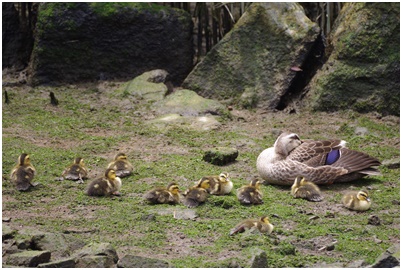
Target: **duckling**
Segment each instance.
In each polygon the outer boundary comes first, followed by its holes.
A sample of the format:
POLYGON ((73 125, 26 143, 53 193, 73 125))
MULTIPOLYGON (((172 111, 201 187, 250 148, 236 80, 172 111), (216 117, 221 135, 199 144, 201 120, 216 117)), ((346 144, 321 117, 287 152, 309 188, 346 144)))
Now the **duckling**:
POLYGON ((87 179, 88 171, 86 167, 85 166, 83 158, 79 157, 78 157, 74 159, 74 163, 72 164, 63 171, 62 175, 62 179, 64 179, 78 181, 78 183, 84 183, 83 179, 87 179))
POLYGON ((220 176, 213 175, 215 176, 208 176, 202 177, 199 181, 200 184, 202 181, 209 180, 210 188, 206 189, 208 193, 214 195, 225 195, 230 193, 233 187, 233 183, 230 179, 229 177, 229 173, 225 172, 224 172, 219 175, 220 176))
POLYGON ((122 183, 120 178, 116 176, 116 174, 115 170, 111 169, 107 169, 105 172, 104 177, 92 181, 88 186, 86 192, 87 195, 92 196, 103 196, 116 195, 120 195, 119 191, 121 187, 122 183))
POLYGON ((268 217, 264 216, 259 219, 247 219, 241 222, 234 227, 230 232, 230 236, 235 235, 233 234, 241 233, 248 229, 255 228, 256 228, 262 233, 267 234, 271 234, 274 228, 274 226, 270 223, 268 217))
POLYGON ((238 189, 237 192, 237 197, 241 204, 249 205, 252 204, 262 204, 263 202, 262 197, 262 193, 260 189, 260 184, 261 182, 257 179, 253 179, 250 183, 249 185, 245 185, 238 189))
POLYGON ((360 211, 365 211, 369 209, 371 205, 371 201, 369 197, 368 192, 365 190, 361 190, 357 192, 356 191, 352 191, 345 194, 342 199, 342 202, 345 207, 351 210, 360 211))
POLYGON ((320 190, 318 186, 311 182, 306 180, 305 178, 301 176, 297 176, 294 183, 291 188, 291 194, 296 198, 300 198, 305 199, 311 201, 318 202, 323 200, 320 190))
POLYGON ((208 194, 207 189, 210 188, 210 182, 207 178, 206 180, 200 181, 198 185, 192 187, 185 191, 184 195, 183 204, 189 208, 196 207, 203 203, 207 200, 208 194))
POLYGON ((178 185, 175 183, 171 183, 166 187, 168 188, 156 188, 147 192, 144 196, 145 199, 152 203, 169 204, 175 204, 179 203, 180 199, 180 191, 178 185))
POLYGON ((133 168, 132 164, 128 161, 127 157, 124 153, 120 153, 115 156, 114 161, 113 161, 109 163, 107 168, 110 169, 114 169, 117 177, 122 177, 120 178, 126 177, 132 174, 134 168, 133 168))
POLYGON ((36 173, 36 171, 34 167, 31 163, 30 157, 28 154, 24 153, 19 156, 17 165, 13 168, 11 172, 10 177, 15 186, 18 191, 26 191, 35 186, 39 184, 37 183, 31 183, 36 173))

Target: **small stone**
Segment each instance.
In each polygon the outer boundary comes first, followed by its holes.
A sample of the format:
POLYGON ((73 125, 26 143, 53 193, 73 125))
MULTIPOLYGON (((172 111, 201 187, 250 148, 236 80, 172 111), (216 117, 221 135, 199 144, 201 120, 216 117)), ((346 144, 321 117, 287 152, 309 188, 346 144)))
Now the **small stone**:
POLYGON ((381 221, 379 217, 375 215, 372 215, 369 217, 368 224, 372 225, 377 226, 381 224, 381 221))
POLYGON ((262 250, 258 249, 259 250, 255 251, 255 254, 252 260, 251 267, 252 268, 268 268, 268 260, 266 252, 262 250))
POLYGON ((390 169, 399 169, 400 167, 400 160, 399 158, 395 158, 393 159, 389 159, 382 161, 382 165, 383 165, 390 169))
POLYGON ((2 221, 5 222, 10 222, 11 221, 11 217, 2 217, 2 221))

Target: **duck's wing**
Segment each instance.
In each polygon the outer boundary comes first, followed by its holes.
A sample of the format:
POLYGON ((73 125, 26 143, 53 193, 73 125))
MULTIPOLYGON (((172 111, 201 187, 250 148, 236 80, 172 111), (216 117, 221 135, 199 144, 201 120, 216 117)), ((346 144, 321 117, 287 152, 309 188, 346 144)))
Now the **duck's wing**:
POLYGON ((301 162, 313 167, 326 165, 330 165, 337 161, 339 157, 339 149, 344 149, 346 142, 342 140, 321 140, 323 141, 305 140, 301 145, 296 148, 288 155, 287 159, 296 161, 301 162))
POLYGON ((331 166, 341 167, 347 169, 349 173, 356 172, 371 175, 378 175, 380 174, 378 170, 371 167, 381 165, 381 162, 377 159, 367 154, 357 151, 345 148, 343 148, 339 150, 340 152, 340 157, 331 166))

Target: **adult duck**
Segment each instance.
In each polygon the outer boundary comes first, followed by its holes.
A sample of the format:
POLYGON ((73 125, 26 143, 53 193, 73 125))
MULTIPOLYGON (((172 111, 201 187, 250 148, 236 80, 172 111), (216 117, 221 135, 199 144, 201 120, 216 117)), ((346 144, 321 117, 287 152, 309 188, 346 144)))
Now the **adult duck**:
POLYGON ((297 134, 285 132, 280 135, 275 142, 273 147, 264 150, 257 158, 257 169, 260 176, 270 184, 287 185, 292 185, 296 176, 302 176, 317 184, 331 184, 335 182, 346 182, 356 180, 368 175, 380 175, 379 170, 372 167, 381 165, 380 161, 364 153, 346 148, 346 141, 337 139, 331 140, 301 140, 297 134))

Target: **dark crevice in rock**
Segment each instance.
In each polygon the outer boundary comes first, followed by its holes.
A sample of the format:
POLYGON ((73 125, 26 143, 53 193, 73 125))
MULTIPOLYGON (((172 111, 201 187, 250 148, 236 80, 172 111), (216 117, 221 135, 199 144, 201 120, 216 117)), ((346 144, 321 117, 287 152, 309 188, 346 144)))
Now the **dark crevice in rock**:
POLYGON ((320 34, 312 46, 301 67, 299 67, 302 71, 293 71, 297 73, 296 74, 290 83, 289 87, 285 93, 281 98, 276 108, 278 110, 283 110, 287 108, 292 105, 296 101, 302 99, 306 93, 305 88, 316 73, 318 69, 322 67, 326 60, 325 53, 325 38, 320 34))

